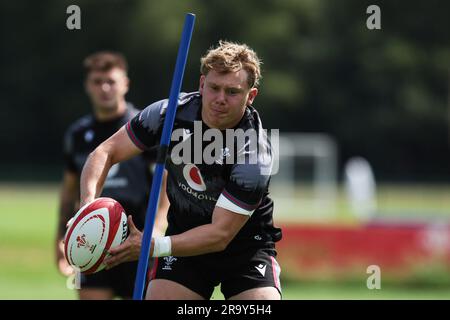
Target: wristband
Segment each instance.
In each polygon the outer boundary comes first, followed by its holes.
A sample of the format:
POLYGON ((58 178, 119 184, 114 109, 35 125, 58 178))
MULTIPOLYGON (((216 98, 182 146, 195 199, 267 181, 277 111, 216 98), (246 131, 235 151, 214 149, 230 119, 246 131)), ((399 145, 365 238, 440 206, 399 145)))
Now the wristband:
POLYGON ((161 257, 170 256, 171 254, 171 241, 170 236, 167 236, 163 237, 158 237, 154 238, 154 247, 152 257, 161 257))

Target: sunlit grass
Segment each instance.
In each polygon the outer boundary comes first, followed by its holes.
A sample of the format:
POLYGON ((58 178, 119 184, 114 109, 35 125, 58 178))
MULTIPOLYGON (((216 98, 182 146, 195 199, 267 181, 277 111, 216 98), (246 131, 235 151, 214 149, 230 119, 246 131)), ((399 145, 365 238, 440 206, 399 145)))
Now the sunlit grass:
MULTIPOLYGON (((54 245, 53 241, 56 228, 58 200, 58 185, 1 185, 0 190, 0 299, 76 299, 76 291, 67 289, 65 277, 59 275, 54 262, 54 245)), ((311 283, 283 282, 283 299, 450 299, 450 288, 429 286, 415 287, 383 286, 381 290, 370 290, 362 283, 358 285, 348 285, 328 283, 311 283)), ((378 193, 378 202, 381 216, 390 217, 408 212, 422 213, 422 218, 438 215, 444 218, 450 218, 450 186, 382 186, 378 193)), ((340 192, 338 203, 339 212, 333 220, 342 223, 352 223, 355 219, 349 210, 342 192, 340 192)), ((212 298, 218 300, 224 298, 217 287, 212 298)), ((294 214, 303 214, 300 207, 292 207, 294 214)))

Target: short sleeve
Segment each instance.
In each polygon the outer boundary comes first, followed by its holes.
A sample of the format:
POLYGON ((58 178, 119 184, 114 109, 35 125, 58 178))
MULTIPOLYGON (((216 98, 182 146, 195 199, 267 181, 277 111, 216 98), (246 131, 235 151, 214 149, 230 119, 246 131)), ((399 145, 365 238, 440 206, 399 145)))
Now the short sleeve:
POLYGON ((163 118, 167 105, 167 100, 162 100, 152 104, 140 112, 129 121, 126 125, 126 130, 131 140, 140 150, 148 151, 159 143, 163 122, 163 118))

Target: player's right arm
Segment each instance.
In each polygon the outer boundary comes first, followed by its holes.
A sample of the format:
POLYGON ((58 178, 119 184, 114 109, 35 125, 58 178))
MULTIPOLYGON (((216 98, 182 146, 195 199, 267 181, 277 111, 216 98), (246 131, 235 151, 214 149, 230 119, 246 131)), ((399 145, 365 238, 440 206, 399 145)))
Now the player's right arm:
POLYGON ((142 152, 130 139, 124 127, 122 127, 112 136, 97 147, 89 156, 83 168, 80 181, 80 206, 92 201, 100 195, 107 175, 112 165, 119 162, 127 160, 137 155, 142 152))
POLYGON ((154 228, 153 232, 154 236, 164 236, 166 230, 168 225, 167 216, 170 204, 166 191, 167 185, 167 172, 165 169, 164 173, 161 186, 159 202, 158 203, 158 207, 155 218, 154 228))
POLYGON ((101 194, 102 188, 109 170, 113 164, 132 158, 147 149, 157 145, 158 141, 158 136, 156 133, 161 125, 161 111, 164 104, 164 100, 155 103, 149 106, 137 115, 129 122, 108 139, 101 144, 89 155, 88 159, 83 168, 81 176, 80 187, 80 206, 92 201, 101 194), (152 132, 150 135, 148 131, 152 132))

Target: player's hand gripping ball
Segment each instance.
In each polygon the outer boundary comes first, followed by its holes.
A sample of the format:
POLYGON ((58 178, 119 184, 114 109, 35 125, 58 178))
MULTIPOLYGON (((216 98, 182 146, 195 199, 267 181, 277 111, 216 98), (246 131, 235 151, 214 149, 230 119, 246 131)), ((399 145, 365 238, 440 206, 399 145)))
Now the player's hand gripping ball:
POLYGON ((70 221, 65 237, 64 252, 68 263, 76 269, 83 273, 88 274, 94 273, 101 270, 106 266, 102 263, 108 255, 108 250, 117 246, 123 243, 127 237, 128 232, 127 219, 125 212, 120 203, 111 198, 102 197, 104 198, 98 198, 82 207, 70 221))

